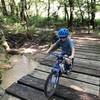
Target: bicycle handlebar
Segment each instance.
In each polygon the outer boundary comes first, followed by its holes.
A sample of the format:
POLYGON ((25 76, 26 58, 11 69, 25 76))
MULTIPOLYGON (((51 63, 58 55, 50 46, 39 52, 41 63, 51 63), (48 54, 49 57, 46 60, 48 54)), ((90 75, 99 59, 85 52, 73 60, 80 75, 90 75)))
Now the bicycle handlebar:
POLYGON ((67 55, 63 55, 61 52, 61 54, 53 52, 48 55, 53 55, 58 58, 62 57, 64 59, 69 57, 67 55))

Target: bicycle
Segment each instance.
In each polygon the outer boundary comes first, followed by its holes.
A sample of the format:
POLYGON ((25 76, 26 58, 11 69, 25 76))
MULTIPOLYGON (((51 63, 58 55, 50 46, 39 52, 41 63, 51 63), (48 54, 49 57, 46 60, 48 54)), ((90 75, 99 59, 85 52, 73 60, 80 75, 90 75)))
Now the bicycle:
MULTIPOLYGON (((50 74, 48 75, 46 82, 45 82, 45 85, 44 85, 44 92, 46 97, 52 97, 56 91, 57 87, 59 83, 59 79, 62 74, 66 72, 64 67, 64 64, 63 62, 65 58, 62 54, 58 54, 58 53, 52 53, 52 55, 54 55, 56 57, 56 63, 55 65, 54 68, 52 68, 50 74)), ((72 67, 71 67, 70 73, 72 71, 72 67)), ((72 66, 72 65, 71 66, 72 66)))

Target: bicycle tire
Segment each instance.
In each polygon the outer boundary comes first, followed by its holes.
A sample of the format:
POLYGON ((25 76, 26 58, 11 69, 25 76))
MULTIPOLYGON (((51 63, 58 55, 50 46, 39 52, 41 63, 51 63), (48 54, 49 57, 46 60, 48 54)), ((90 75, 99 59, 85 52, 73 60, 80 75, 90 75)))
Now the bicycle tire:
POLYGON ((55 92, 59 82, 59 75, 55 74, 57 73, 53 71, 54 72, 51 72, 48 76, 44 86, 44 90, 45 96, 50 98, 51 97, 53 96, 55 92), (56 79, 56 80, 54 84, 56 86, 52 88, 54 89, 50 91, 48 91, 48 85, 53 83, 49 83, 52 82, 50 80, 53 76, 54 74, 56 79))

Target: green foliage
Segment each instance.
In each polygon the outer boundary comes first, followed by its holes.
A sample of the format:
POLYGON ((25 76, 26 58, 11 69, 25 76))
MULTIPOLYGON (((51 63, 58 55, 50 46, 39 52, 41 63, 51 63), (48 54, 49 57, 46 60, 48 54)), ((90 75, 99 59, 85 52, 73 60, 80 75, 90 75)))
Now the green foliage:
POLYGON ((33 16, 29 18, 29 26, 35 25, 34 26, 40 27, 47 24, 47 19, 40 16, 33 16))
POLYGON ((8 23, 6 27, 6 24, 3 30, 5 33, 9 33, 7 32, 11 33, 16 34, 16 33, 25 32, 25 30, 24 26, 20 23, 12 23, 14 24, 10 23, 9 24, 8 23))
POLYGON ((14 32, 17 33, 24 32, 25 30, 23 25, 21 24, 23 23, 14 23, 14 32))
POLYGON ((99 26, 100 26, 100 19, 96 19, 96 25, 99 26))
POLYGON ((4 16, 0 17, 0 23, 3 27, 2 26, 4 33, 10 32, 11 33, 13 33, 24 32, 25 30, 24 26, 18 18, 14 16, 4 16))
POLYGON ((35 33, 36 29, 35 31, 35 26, 33 25, 29 27, 29 32, 34 33, 35 33))
POLYGON ((4 22, 3 17, 0 17, 0 24, 4 22))
POLYGON ((5 52, 5 50, 1 45, 0 48, 0 53, 5 52))
POLYGON ((21 22, 20 21, 16 16, 1 16, 0 18, 0 22, 2 22, 4 24, 13 24, 17 22, 21 22))
POLYGON ((100 11, 100 4, 97 4, 96 6, 96 10, 99 11, 100 11))
POLYGON ((36 27, 44 27, 49 25, 54 26, 58 25, 59 24, 64 23, 64 22, 63 18, 59 18, 56 20, 51 16, 49 19, 44 17, 38 16, 32 16, 34 17, 30 17, 29 20, 29 26, 35 25, 33 26, 36 27))
POLYGON ((10 64, 9 59, 9 58, 4 59, 6 60, 2 60, 2 63, 5 64, 10 64))
POLYGON ((0 80, 2 77, 3 72, 4 74, 4 70, 2 69, 0 69, 0 80))

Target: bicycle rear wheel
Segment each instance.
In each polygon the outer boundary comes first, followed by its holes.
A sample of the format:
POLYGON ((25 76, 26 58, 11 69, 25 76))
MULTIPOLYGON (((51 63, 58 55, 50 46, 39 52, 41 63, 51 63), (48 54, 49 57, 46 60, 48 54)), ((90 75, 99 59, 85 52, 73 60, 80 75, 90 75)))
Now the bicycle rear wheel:
POLYGON ((56 72, 51 72, 48 76, 46 82, 45 83, 44 90, 45 96, 50 97, 52 97, 55 92, 59 82, 59 74, 58 76, 56 72))

